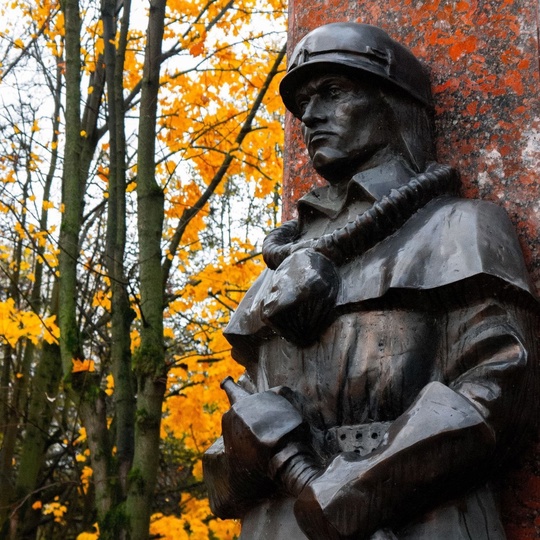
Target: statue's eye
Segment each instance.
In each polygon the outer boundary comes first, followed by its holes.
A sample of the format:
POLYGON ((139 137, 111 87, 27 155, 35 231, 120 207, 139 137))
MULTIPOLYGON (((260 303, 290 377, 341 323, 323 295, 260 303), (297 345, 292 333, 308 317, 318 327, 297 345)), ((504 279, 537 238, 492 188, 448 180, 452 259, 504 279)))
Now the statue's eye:
POLYGON ((310 100, 306 97, 301 97, 303 98, 298 99, 296 103, 299 114, 302 115, 305 111, 308 105, 310 100))
POLYGON ((340 97, 343 93, 343 89, 337 85, 333 85, 328 88, 328 95, 332 98, 336 98, 340 97))

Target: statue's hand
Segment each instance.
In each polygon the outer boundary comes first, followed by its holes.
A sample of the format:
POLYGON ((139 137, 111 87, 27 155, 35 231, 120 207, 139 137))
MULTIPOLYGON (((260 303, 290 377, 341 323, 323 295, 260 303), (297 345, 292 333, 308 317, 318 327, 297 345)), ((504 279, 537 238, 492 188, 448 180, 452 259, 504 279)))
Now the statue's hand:
POLYGON ((306 438, 307 428, 300 413, 286 398, 274 391, 266 391, 244 397, 232 405, 222 418, 222 427, 225 450, 233 460, 238 461, 243 467, 270 477, 269 463, 273 456, 292 441, 300 441, 306 438))
POLYGON ((298 521, 301 527, 310 540, 342 540, 352 538, 358 539, 369 537, 372 526, 368 523, 371 493, 369 487, 369 459, 360 459, 351 454, 342 454, 321 474, 308 483, 296 501, 294 510, 298 521))
POLYGON ((340 285, 340 276, 334 264, 326 257, 311 249, 304 249, 290 255, 273 274, 268 292, 260 302, 260 312, 261 320, 279 335, 301 347, 309 346, 317 340, 332 321, 335 311, 335 303, 340 285))

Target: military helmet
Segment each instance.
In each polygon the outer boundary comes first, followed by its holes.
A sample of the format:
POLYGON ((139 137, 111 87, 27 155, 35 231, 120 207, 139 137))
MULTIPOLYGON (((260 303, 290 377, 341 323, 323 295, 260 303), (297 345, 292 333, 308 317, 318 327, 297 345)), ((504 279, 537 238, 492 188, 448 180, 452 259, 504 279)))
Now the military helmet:
POLYGON ((291 56, 287 72, 280 85, 280 93, 286 107, 298 117, 298 112, 295 100, 296 90, 315 73, 334 72, 342 73, 357 78, 367 73, 383 79, 407 92, 411 96, 425 105, 431 106, 431 93, 429 77, 423 66, 409 49, 389 37, 385 31, 372 25, 346 22, 328 24, 317 28, 307 34, 296 46, 291 56))

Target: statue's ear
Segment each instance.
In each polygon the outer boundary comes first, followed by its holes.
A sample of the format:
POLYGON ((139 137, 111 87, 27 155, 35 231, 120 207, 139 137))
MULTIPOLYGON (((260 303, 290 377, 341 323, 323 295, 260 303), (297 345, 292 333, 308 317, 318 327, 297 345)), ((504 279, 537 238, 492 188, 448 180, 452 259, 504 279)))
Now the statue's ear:
POLYGON ((428 163, 436 160, 436 154, 434 142, 434 123, 433 112, 431 108, 418 102, 405 94, 401 94, 393 89, 385 88, 382 92, 384 99, 388 105, 392 117, 390 121, 394 125, 396 150, 417 174, 424 172, 428 163))

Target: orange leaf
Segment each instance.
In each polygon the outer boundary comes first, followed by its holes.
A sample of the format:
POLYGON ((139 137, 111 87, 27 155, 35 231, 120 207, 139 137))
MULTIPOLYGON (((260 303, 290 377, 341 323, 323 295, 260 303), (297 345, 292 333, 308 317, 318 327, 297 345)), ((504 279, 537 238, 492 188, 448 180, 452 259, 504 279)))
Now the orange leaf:
POLYGON ((88 359, 82 360, 76 359, 72 359, 73 366, 72 373, 85 372, 95 372, 95 364, 93 360, 88 359))
POLYGON ((201 41, 192 46, 189 50, 190 54, 194 55, 192 56, 197 56, 201 55, 204 51, 204 43, 205 42, 201 41))

